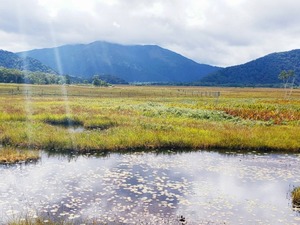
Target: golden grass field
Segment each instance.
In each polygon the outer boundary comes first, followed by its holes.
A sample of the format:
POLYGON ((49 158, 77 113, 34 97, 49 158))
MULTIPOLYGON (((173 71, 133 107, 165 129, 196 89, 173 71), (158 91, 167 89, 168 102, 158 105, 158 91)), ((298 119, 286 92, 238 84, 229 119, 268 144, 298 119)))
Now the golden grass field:
POLYGON ((125 86, 105 87, 81 86, 0 84, 0 142, 4 148, 29 149, 40 149, 50 151, 76 152, 80 153, 95 151, 128 151, 154 149, 219 149, 300 152, 300 89, 294 89, 289 99, 284 98, 284 89, 258 88, 241 88, 158 86, 125 86))

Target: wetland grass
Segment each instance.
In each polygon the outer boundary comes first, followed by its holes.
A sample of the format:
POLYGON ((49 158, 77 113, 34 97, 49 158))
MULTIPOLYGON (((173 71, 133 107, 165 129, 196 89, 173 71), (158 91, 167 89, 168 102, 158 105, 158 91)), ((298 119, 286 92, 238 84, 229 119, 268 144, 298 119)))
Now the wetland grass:
POLYGON ((298 209, 299 211, 300 207, 300 187, 296 187, 292 192, 292 201, 293 207, 298 209))
MULTIPOLYGON (((35 219, 23 218, 21 219, 17 219, 10 222, 9 221, 7 225, 46 225, 44 224, 51 225, 75 225, 75 223, 67 222, 64 221, 60 222, 56 222, 49 219, 37 218, 35 219)), ((96 223, 88 223, 93 225, 96 223)))
POLYGON ((29 162, 36 161, 39 159, 39 155, 38 151, 22 150, 18 150, 14 148, 8 147, 3 147, 5 148, 0 148, 0 164, 12 164, 22 162, 29 162))
MULTIPOLYGON (((66 91, 68 95, 68 111, 66 111, 64 94, 59 95, 60 86, 42 86, 34 85, 29 89, 33 91, 26 98, 31 100, 25 103, 25 97, 21 95, 8 96, 11 100, 7 102, 8 95, 0 95, 0 143, 5 146, 12 146, 25 148, 29 146, 41 149, 84 152, 93 151, 118 151, 140 149, 235 149, 262 150, 266 151, 277 150, 289 152, 299 152, 300 146, 300 129, 299 125, 300 99, 300 89, 293 92, 294 97, 287 101, 281 100, 282 90, 276 89, 179 87, 144 87, 122 86, 110 88, 96 88, 77 86, 67 86, 66 91), (217 99, 194 94, 211 91, 221 91, 221 96, 217 99), (67 127, 80 126, 84 128, 81 133, 72 132, 67 127), (31 115, 26 115, 26 108, 29 104, 31 111, 31 115), (42 89, 45 96, 34 95, 42 89), (45 93, 58 93, 52 96, 45 93)), ((0 89, 14 88, 14 86, 2 84, 0 89)), ((18 85, 21 91, 22 86, 18 85)))

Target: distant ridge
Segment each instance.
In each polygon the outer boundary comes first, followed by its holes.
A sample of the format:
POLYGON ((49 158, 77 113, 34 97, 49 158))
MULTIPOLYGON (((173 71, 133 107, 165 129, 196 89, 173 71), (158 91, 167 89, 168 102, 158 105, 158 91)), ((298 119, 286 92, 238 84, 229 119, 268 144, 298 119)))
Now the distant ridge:
MULTIPOLYGON (((200 81, 201 84, 211 85, 220 86, 218 85, 229 86, 278 86, 283 82, 277 78, 282 70, 294 70, 299 79, 300 71, 300 49, 285 52, 273 53, 249 62, 244 64, 225 68, 202 78, 200 81)), ((298 79, 296 84, 300 84, 298 79)))
POLYGON ((63 74, 67 74, 84 78, 90 78, 96 74, 110 74, 130 82, 190 82, 198 80, 204 76, 221 68, 203 64, 199 64, 174 52, 155 45, 123 45, 97 41, 89 44, 66 45, 55 48, 50 48, 33 50, 21 53, 17 53, 20 55, 24 53, 29 56, 38 60, 63 74))
POLYGON ((14 53, 8 51, 2 50, 0 50, 0 67, 5 67, 5 68, 21 70, 26 70, 34 72, 40 72, 56 74, 58 73, 49 67, 43 64, 39 61, 35 59, 28 57, 23 57, 14 53))

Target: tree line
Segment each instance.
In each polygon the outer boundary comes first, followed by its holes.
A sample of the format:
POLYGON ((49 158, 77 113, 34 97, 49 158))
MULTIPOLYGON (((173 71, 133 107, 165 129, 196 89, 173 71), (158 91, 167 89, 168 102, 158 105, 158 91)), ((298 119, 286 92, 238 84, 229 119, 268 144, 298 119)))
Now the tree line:
POLYGON ((54 74, 47 73, 41 72, 21 71, 22 70, 3 68, 5 67, 0 67, 0 82, 3 83, 18 83, 39 84, 62 84, 66 83, 66 76, 61 76, 54 74))
POLYGON ((39 72, 35 72, 22 70, 5 68, 6 67, 0 67, 0 83, 17 83, 22 84, 20 83, 33 84, 42 84, 46 85, 51 84, 69 84, 76 83, 78 84, 83 83, 88 84, 92 84, 95 86, 109 86, 110 84, 104 80, 100 79, 100 75, 95 75, 92 79, 88 80, 83 80, 79 78, 70 76, 68 75, 58 75, 49 73, 39 72))

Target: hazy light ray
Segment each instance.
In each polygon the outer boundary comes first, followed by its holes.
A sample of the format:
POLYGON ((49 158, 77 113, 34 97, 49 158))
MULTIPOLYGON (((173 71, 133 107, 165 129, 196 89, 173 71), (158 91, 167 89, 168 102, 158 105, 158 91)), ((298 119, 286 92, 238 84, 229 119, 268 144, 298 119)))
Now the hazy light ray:
MULTIPOLYGON (((62 83, 61 88, 62 94, 65 105, 65 115, 68 116, 72 115, 72 111, 69 104, 68 94, 66 86, 63 84, 62 83)), ((63 75, 63 68, 60 57, 60 52, 59 52, 57 47, 55 49, 54 47, 55 60, 56 66, 57 64, 58 71, 60 75, 63 75)), ((53 46, 57 46, 56 35, 52 25, 53 24, 49 23, 49 27, 51 35, 52 43, 55 45, 53 46)), ((71 129, 68 129, 69 137, 71 138, 72 148, 75 149, 76 144, 75 140, 75 136, 71 129)), ((73 124, 68 124, 69 126, 73 124)))
MULTIPOLYGON (((108 74, 115 75, 115 72, 113 67, 112 62, 109 51, 108 50, 106 46, 101 43, 100 45, 100 49, 98 49, 98 54, 101 54, 101 58, 103 62, 107 65, 105 66, 108 67, 106 73, 105 70, 100 71, 96 72, 98 69, 99 63, 96 62, 96 60, 93 60, 90 62, 94 71, 94 74, 92 75, 103 75, 108 74)), ((92 45, 93 43, 89 44, 92 45)), ((94 50, 89 50, 92 51, 94 50)))
MULTIPOLYGON (((27 84, 25 79, 24 88, 25 107, 26 117, 26 126, 27 130, 26 132, 28 136, 28 146, 29 148, 32 142, 33 134, 32 129, 33 131, 32 122, 32 102, 31 100, 32 90, 31 86, 27 84)), ((20 33, 25 35, 25 30, 26 24, 24 24, 23 19, 22 20, 23 16, 24 9, 23 11, 18 3, 17 8, 18 25, 20 33)), ((25 61, 27 54, 23 52, 22 56, 23 60, 22 59, 23 67, 23 73, 25 74, 25 78, 28 74, 28 64, 26 60, 25 61)), ((21 34, 22 41, 24 43, 26 43, 25 37, 21 34)))

